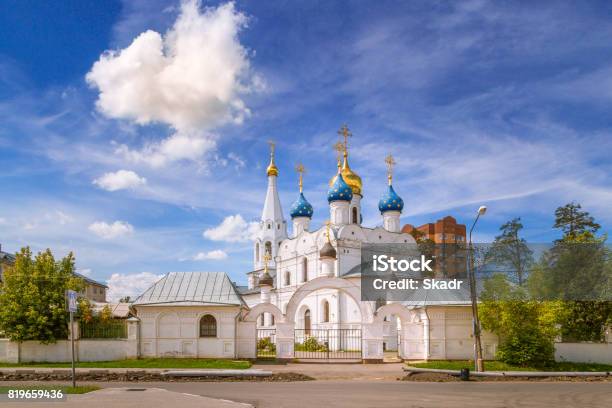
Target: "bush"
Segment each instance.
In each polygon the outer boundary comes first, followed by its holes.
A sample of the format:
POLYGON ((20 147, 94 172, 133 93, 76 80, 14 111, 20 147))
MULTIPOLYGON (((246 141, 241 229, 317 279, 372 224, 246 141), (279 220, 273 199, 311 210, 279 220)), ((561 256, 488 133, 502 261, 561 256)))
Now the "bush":
POLYGON ((315 337, 308 337, 304 342, 300 344, 296 344, 295 347, 296 351, 319 352, 328 352, 328 347, 324 344, 320 344, 315 337))
POLYGON ((272 341, 270 337, 263 337, 265 338, 260 338, 257 343, 257 350, 262 351, 264 351, 272 353, 276 352, 276 346, 272 341))

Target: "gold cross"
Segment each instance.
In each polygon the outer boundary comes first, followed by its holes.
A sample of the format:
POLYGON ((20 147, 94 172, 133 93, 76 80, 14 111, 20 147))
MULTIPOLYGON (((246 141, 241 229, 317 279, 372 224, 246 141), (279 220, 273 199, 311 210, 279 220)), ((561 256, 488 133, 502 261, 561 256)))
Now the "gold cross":
POLYGON ((385 162, 387 166, 387 173, 389 185, 390 185, 392 181, 392 177, 393 167, 396 163, 394 160, 394 159, 390 153, 385 159, 385 162))
POLYGON ((268 140, 267 144, 268 143, 270 147, 271 156, 275 155, 274 154, 275 146, 275 142, 272 140, 268 140))
POLYGON ((345 151, 345 146, 342 142, 338 142, 332 146, 337 153, 337 159, 338 165, 340 168, 341 163, 341 159, 342 155, 345 151))
POLYGON ((296 170, 299 174, 299 184, 300 194, 303 190, 303 174, 307 171, 302 163, 300 163, 296 166, 296 170))
POLYGON ((344 137, 344 151, 346 152, 348 149, 348 138, 353 136, 351 132, 350 132, 348 127, 346 123, 337 132, 340 136, 344 137))

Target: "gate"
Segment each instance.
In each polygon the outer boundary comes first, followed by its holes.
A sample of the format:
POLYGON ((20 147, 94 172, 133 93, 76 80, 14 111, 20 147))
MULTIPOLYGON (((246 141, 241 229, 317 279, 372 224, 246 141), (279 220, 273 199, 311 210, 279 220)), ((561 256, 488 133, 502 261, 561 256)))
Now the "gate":
POLYGON ((257 359, 276 359, 276 329, 272 328, 273 329, 257 329, 257 359))
POLYGON ((295 329, 294 333, 294 353, 296 359, 340 360, 362 360, 362 342, 361 329, 295 329))

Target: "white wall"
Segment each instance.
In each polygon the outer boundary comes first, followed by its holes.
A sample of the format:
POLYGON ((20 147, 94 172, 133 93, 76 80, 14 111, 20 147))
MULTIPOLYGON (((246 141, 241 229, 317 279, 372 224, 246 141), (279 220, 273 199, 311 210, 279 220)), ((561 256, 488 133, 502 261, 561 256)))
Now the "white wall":
POLYGON ((241 309, 237 306, 141 306, 137 306, 137 315, 141 322, 141 356, 149 357, 235 358, 235 319, 241 309), (217 336, 213 338, 199 338, 199 322, 201 317, 206 314, 210 314, 214 316, 217 322, 217 336))
POLYGON ((559 362, 563 361, 574 362, 596 363, 607 364, 612 364, 612 343, 555 343, 555 360, 559 362))
MULTIPOLYGON (((42 344, 36 341, 25 341, 20 345, 7 339, 0 339, 0 362, 67 362, 71 361, 71 344, 69 340, 61 340, 51 344, 42 344)), ((77 361, 100 361, 121 360, 129 358, 134 358, 137 356, 131 353, 136 349, 132 346, 133 341, 125 339, 80 339, 75 341, 75 356, 77 361)))

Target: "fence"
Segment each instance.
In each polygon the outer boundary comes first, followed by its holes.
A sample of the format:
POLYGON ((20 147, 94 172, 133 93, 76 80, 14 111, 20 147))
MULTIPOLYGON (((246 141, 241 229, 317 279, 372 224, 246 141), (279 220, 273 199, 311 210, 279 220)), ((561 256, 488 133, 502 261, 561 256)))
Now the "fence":
POLYGON ((93 322, 81 322, 80 327, 80 338, 85 339, 123 339, 127 338, 127 324, 125 320, 112 320, 107 322, 91 321, 93 322))
POLYGON ((362 359, 362 344, 361 329, 294 329, 294 343, 295 357, 299 359, 323 359, 327 360, 340 359, 345 359, 358 360, 362 359))

